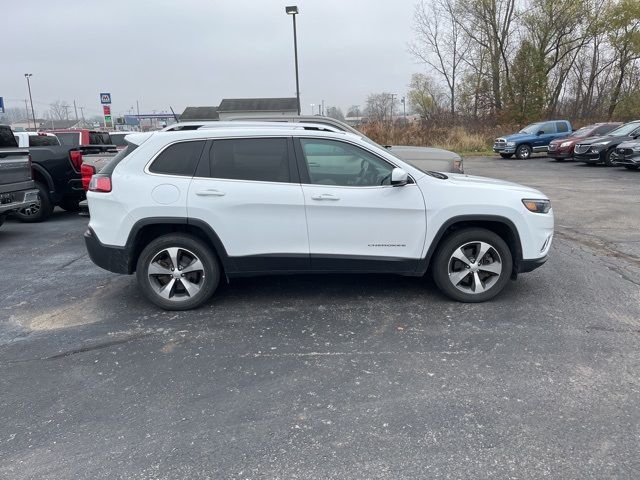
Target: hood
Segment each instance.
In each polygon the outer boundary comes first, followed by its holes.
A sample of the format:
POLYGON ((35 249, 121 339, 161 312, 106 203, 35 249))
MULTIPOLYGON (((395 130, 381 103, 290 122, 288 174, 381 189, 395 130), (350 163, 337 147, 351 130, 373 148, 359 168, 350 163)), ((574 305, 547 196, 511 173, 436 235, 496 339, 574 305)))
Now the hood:
POLYGON ((550 144, 559 145, 563 143, 568 142, 577 143, 583 140, 586 137, 565 137, 561 138, 555 139, 550 142, 550 144))
POLYGON ((391 146, 388 150, 403 160, 407 161, 416 160, 453 160, 460 159, 459 155, 453 152, 439 148, 427 147, 405 146, 391 146))
POLYGON ((609 141, 614 140, 622 137, 616 137, 608 136, 604 135, 606 136, 596 136, 588 137, 580 139, 578 143, 583 144, 591 144, 605 141, 609 141))
POLYGON ((467 185, 476 187, 493 189, 497 187, 501 189, 509 189, 509 190, 521 192, 528 195, 535 195, 535 198, 547 199, 548 197, 538 190, 530 187, 515 183, 497 179, 463 174, 447 174, 449 178, 448 181, 461 185, 467 185))
POLYGON ((514 133, 516 134, 512 134, 504 136, 500 136, 499 138, 503 138, 507 141, 517 141, 527 139, 529 139, 536 136, 534 134, 518 133, 514 133))
POLYGON ((620 148, 632 148, 636 147, 636 148, 640 146, 640 139, 638 139, 634 140, 626 141, 617 146, 620 148))

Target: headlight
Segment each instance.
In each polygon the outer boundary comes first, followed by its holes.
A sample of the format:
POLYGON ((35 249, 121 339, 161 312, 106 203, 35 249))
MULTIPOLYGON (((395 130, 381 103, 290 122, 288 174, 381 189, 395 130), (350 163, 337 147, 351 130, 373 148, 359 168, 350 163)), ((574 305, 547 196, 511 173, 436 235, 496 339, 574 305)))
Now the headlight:
POLYGON ((633 146, 632 149, 634 152, 640 152, 640 144, 636 146, 633 146))
POLYGON ((510 142, 506 142, 506 146, 513 147, 517 144, 516 143, 512 141, 508 141, 510 142))
POLYGON ((532 212, 537 213, 548 213, 551 207, 550 200, 546 199, 523 199, 522 202, 527 209, 532 212))
POLYGON ((566 147, 570 146, 572 142, 565 142, 561 143, 560 147, 566 147))

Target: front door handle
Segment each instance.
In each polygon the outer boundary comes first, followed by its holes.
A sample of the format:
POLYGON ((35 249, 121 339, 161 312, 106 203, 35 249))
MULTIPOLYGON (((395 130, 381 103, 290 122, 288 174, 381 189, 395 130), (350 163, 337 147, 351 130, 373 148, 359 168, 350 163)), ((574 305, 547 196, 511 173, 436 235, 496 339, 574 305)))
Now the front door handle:
POLYGON ((199 196, 222 196, 226 195, 226 193, 219 190, 213 189, 206 189, 204 190, 199 190, 194 193, 199 196))
POLYGON ((340 198, 332 194, 329 194, 326 193, 322 194, 313 195, 310 197, 314 200, 318 200, 321 201, 323 200, 336 201, 340 199, 340 198))

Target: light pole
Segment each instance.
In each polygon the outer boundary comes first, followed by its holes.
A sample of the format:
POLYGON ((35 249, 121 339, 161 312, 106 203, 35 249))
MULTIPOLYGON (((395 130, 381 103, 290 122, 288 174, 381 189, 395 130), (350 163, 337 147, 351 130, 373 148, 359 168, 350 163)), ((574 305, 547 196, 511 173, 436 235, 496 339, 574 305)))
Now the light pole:
POLYGON ((292 15, 293 19, 294 48, 295 64, 296 86, 297 110, 299 115, 301 114, 300 99, 299 82, 298 65, 297 42, 296 20, 296 16, 299 12, 297 6, 286 6, 285 10, 288 15, 292 15))
POLYGON ((33 104, 32 95, 30 85, 30 80, 29 80, 32 75, 31 73, 25 73, 24 75, 27 80, 29 96, 30 97, 30 101, 32 114, 34 126, 34 129, 37 130, 37 126, 34 109, 33 104))

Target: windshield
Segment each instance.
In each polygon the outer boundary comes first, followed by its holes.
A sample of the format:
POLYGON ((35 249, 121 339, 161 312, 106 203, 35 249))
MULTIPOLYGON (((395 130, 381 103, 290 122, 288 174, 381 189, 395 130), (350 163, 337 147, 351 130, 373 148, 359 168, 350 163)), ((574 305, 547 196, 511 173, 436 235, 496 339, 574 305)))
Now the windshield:
POLYGON ((535 134, 542 129, 543 124, 541 123, 534 123, 522 129, 519 133, 531 134, 535 134))
POLYGON ((608 133, 607 135, 620 137, 621 136, 627 136, 640 127, 640 122, 632 122, 634 123, 629 123, 622 126, 608 133))
POLYGON ((570 135, 568 136, 573 137, 584 137, 588 136, 593 129, 593 127, 587 126, 588 127, 583 127, 575 131, 570 135))

